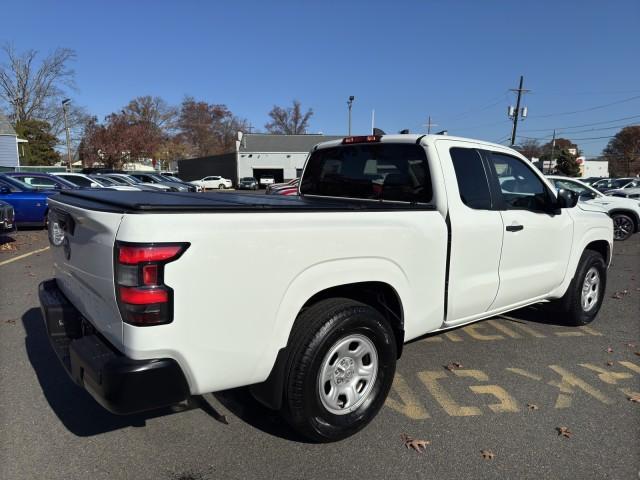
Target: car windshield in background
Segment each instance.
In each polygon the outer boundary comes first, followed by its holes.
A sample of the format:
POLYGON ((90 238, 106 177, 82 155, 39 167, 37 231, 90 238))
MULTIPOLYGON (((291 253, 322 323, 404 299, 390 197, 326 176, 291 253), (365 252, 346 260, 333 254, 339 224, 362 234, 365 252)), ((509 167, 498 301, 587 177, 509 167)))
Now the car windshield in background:
POLYGON ((1 179, 9 185, 14 188, 20 190, 36 191, 37 189, 34 187, 25 183, 5 175, 0 175, 0 179, 1 179))
POLYGON ((104 177, 102 178, 106 178, 110 181, 116 184, 126 186, 130 184, 127 181, 120 177, 112 176, 108 176, 110 177, 104 177))
POLYGON ((117 183, 112 181, 109 179, 105 177, 101 177, 93 176, 95 177, 91 177, 92 180, 99 184, 103 186, 108 186, 117 185, 117 183))
MULTIPOLYGON (((130 185, 137 184, 142 184, 143 182, 138 179, 137 178, 130 175, 125 175, 127 176, 116 177, 119 179, 125 182, 130 185)), ((113 178, 117 178, 115 177, 110 177, 113 178)))
POLYGON ((621 178, 623 179, 618 179, 611 181, 610 186, 613 189, 621 188, 628 184, 628 183, 632 182, 633 179, 629 178, 621 178))
POLYGON ((423 148, 414 144, 399 144, 371 143, 328 148, 315 151, 309 159, 300 189, 301 194, 379 200, 428 203, 432 197, 432 188, 426 156, 423 148))
POLYGON ((245 182, 251 182, 255 181, 255 179, 251 177, 244 177, 240 179, 240 181, 245 182))

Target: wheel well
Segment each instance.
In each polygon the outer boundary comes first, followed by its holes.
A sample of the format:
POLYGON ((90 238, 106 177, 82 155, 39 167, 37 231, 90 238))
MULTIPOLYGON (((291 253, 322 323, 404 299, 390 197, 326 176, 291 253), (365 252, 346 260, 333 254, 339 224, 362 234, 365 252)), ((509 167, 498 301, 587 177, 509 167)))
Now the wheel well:
POLYGON ((604 240, 599 240, 590 243, 586 246, 585 250, 591 250, 596 252, 602 255, 605 260, 605 263, 608 264, 610 259, 610 247, 608 242, 604 240))
POLYGON ((638 232, 640 225, 640 220, 635 212, 634 212, 630 210, 619 209, 615 209, 609 212, 609 216, 613 218, 614 214, 622 214, 626 215, 630 217, 634 223, 634 232, 638 232))
POLYGON ((321 300, 338 297, 347 298, 366 304, 375 309, 386 318, 393 329, 397 345, 398 359, 401 355, 404 342, 404 319, 401 301, 395 289, 388 284, 381 282, 362 282, 337 286, 326 289, 313 295, 303 306, 301 310, 302 311, 321 300))

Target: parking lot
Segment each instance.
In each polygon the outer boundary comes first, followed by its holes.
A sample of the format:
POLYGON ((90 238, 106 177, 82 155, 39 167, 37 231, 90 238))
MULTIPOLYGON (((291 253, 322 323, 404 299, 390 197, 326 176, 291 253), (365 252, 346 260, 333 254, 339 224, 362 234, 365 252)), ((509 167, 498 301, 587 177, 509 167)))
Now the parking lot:
POLYGON ((339 443, 324 445, 308 444, 296 437, 276 415, 257 404, 243 389, 207 395, 182 408, 126 417, 110 415, 85 392, 73 386, 48 344, 37 300, 37 283, 53 275, 45 230, 25 230, 4 238, 0 256, 0 420, 3 438, 0 447, 0 479, 91 479, 348 478, 637 478, 640 471, 640 286, 640 235, 616 244, 604 304, 597 320, 588 327, 568 328, 537 306, 438 335, 429 336, 406 345, 389 399, 375 421, 360 434, 339 443), (423 454, 404 447, 402 435, 429 442, 423 454))

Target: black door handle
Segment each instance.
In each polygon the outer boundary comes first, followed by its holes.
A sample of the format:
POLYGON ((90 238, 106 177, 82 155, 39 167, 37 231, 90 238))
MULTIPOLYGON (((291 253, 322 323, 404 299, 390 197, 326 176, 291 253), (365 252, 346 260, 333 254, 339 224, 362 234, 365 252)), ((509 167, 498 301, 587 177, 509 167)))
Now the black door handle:
POLYGON ((511 232, 515 232, 520 231, 524 229, 524 226, 522 225, 511 225, 506 227, 506 231, 511 232))

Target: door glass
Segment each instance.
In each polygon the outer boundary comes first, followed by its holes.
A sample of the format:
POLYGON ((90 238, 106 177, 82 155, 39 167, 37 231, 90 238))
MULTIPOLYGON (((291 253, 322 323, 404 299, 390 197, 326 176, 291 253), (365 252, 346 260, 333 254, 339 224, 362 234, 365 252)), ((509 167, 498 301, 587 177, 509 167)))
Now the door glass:
POLYGON ((532 170, 522 160, 508 155, 492 152, 490 157, 492 165, 498 178, 503 198, 507 209, 522 209, 534 211, 546 211, 549 200, 549 196, 544 184, 532 170))
POLYGON ((487 177, 481 157, 477 150, 473 149, 452 147, 450 153, 453 163, 456 175, 460 196, 463 203, 469 207, 475 209, 491 209, 492 205, 490 191, 487 177))

